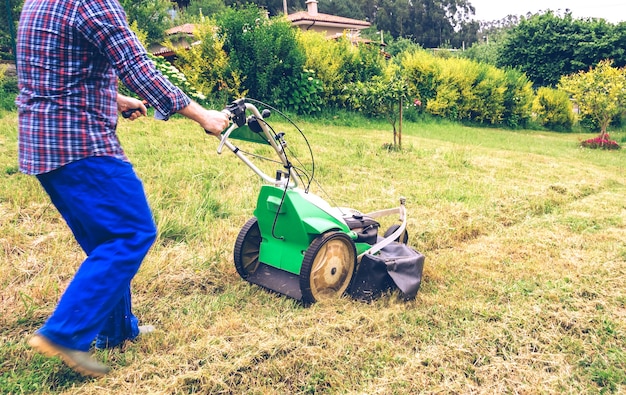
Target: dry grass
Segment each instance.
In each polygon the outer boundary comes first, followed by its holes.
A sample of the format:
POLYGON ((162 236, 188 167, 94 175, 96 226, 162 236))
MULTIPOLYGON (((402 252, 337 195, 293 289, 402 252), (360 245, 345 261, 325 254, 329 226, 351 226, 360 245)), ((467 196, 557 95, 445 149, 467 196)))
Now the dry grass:
MULTIPOLYGON (((425 278, 416 300, 404 303, 393 293, 368 304, 344 299, 304 308, 292 300, 266 292, 239 279, 232 264, 232 247, 240 227, 251 216, 260 181, 231 154, 215 155, 216 143, 183 119, 162 123, 147 119, 120 123, 120 137, 144 182, 161 234, 133 283, 136 313, 143 322, 157 325, 158 332, 118 349, 97 354, 114 368, 110 375, 100 380, 81 379, 59 361, 43 358, 28 349, 24 338, 42 324, 84 256, 34 178, 16 173, 16 117, 7 113, 0 123, 0 393, 127 394, 404 394, 425 393, 520 394, 626 392, 626 201, 626 153, 579 150, 578 135, 479 129, 443 124, 405 124, 402 152, 387 151, 382 147, 392 139, 384 124, 352 128, 301 124, 315 151, 318 179, 337 205, 353 207, 365 212, 394 206, 401 195, 408 197, 410 244, 426 255, 425 278)), ((294 148, 304 158, 306 150, 295 143, 294 148)))

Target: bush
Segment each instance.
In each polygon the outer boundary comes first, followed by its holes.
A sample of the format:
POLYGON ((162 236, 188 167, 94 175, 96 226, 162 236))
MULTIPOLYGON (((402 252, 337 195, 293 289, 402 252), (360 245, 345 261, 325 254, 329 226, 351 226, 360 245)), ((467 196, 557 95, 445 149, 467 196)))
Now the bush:
POLYGON ((314 71, 321 82, 325 101, 327 106, 343 107, 344 103, 342 97, 345 85, 359 81, 363 82, 381 74, 385 64, 385 60, 377 46, 364 45, 355 47, 345 36, 335 40, 328 40, 324 34, 311 31, 298 33, 297 38, 306 55, 305 68, 314 71))
POLYGON ((296 31, 285 18, 276 18, 268 19, 264 11, 253 5, 248 5, 243 7, 231 8, 217 18, 218 36, 223 42, 223 47, 229 58, 227 69, 227 73, 243 76, 240 89, 249 91, 247 96, 269 102, 284 100, 292 93, 288 91, 301 77, 305 62, 305 55, 303 50, 296 39, 296 31))
POLYGON ((242 79, 239 73, 233 70, 227 73, 228 63, 228 57, 223 48, 223 41, 217 37, 215 23, 209 19, 197 25, 194 32, 193 43, 190 42, 188 48, 177 47, 168 42, 167 46, 176 51, 177 58, 175 64, 187 79, 190 87, 192 86, 206 98, 206 102, 223 105, 234 98, 245 96, 247 92, 242 87, 242 79))
POLYGON ((542 87, 538 89, 532 108, 537 121, 543 126, 552 130, 559 131, 571 131, 573 125, 575 121, 572 104, 567 93, 561 90, 546 87, 542 87))
POLYGON ((527 126, 532 117, 532 106, 534 95, 532 87, 532 83, 525 74, 514 69, 505 69, 504 80, 505 87, 504 100, 504 124, 512 128, 518 128, 527 126))
POLYGON ((6 70, 8 67, 4 65, 0 65, 0 110, 12 111, 16 110, 15 101, 18 91, 17 77, 7 75, 6 70))
POLYGON ((599 149, 613 150, 617 150, 621 149, 620 145, 615 141, 611 140, 608 133, 604 133, 592 139, 585 140, 581 142, 581 146, 586 148, 599 149))
POLYGON ((319 79, 315 77, 315 71, 306 69, 302 71, 299 79, 291 79, 285 80, 282 90, 291 93, 288 95, 284 95, 276 100, 276 106, 285 108, 298 114, 312 115, 321 113, 325 104, 324 97, 324 92, 322 83, 319 79))
POLYGON ((587 71, 561 77, 558 87, 571 95, 579 107, 580 114, 594 119, 600 129, 600 133, 605 133, 613 121, 623 113, 626 103, 626 68, 616 68, 612 66, 612 61, 608 60, 599 63, 597 67, 591 68, 587 71))
POLYGON ((499 69, 490 65, 465 59, 436 57, 424 51, 415 51, 404 55, 401 61, 403 71, 411 92, 422 104, 430 114, 456 121, 469 121, 492 125, 509 124, 515 127, 524 125, 530 117, 530 104, 532 96, 531 84, 523 75, 515 71, 499 69))

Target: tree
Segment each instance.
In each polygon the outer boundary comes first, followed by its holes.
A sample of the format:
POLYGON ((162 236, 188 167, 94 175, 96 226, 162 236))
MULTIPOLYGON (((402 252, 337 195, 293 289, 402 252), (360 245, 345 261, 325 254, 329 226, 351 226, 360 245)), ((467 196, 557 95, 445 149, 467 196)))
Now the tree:
POLYGON ((347 96, 352 108, 362 112, 371 116, 382 116, 392 125, 393 133, 393 149, 402 149, 401 141, 402 131, 402 117, 403 107, 409 97, 409 89, 406 81, 402 74, 399 66, 391 62, 385 70, 384 75, 375 76, 369 81, 365 82, 359 81, 346 86, 347 96))
POLYGON ((170 0, 119 0, 126 13, 129 23, 137 22, 138 27, 147 34, 147 40, 149 44, 161 43, 164 36, 164 31, 173 25, 170 13, 173 9, 174 5, 170 0))
MULTIPOLYGON (((217 37, 215 23, 209 18, 196 25, 193 38, 195 42, 186 47, 167 45, 176 52, 177 57, 175 64, 186 77, 189 85, 193 87, 204 96, 212 98, 208 101, 215 105, 223 105, 233 99, 244 96, 246 92, 240 90, 240 77, 235 70, 227 74, 228 57, 223 48, 223 42, 217 37)), ((199 100, 202 102, 207 100, 199 100)))
POLYGON ((563 75, 568 75, 594 66, 604 59, 613 59, 617 66, 625 66, 626 58, 623 46, 626 42, 626 26, 615 26, 601 19, 574 19, 569 11, 560 17, 550 10, 544 13, 521 19, 520 23, 509 31, 499 51, 498 58, 498 65, 519 68, 538 86, 555 86, 563 75))
POLYGON ((7 59, 14 59, 15 56, 14 51, 14 41, 16 33, 17 23, 22 5, 23 5, 23 0, 4 0, 1 6, 2 12, 0 12, 0 60, 7 59))
MULTIPOLYGON (((182 13, 185 17, 189 16, 198 20, 200 16, 207 17, 217 14, 223 11, 226 7, 223 0, 190 0, 186 6, 181 8, 182 13)), ((179 7, 182 5, 179 1, 179 7)))
POLYGON ((247 90, 250 97, 272 102, 290 95, 289 89, 294 85, 294 79, 300 79, 305 61, 305 55, 303 50, 296 39, 296 31, 285 18, 276 18, 268 19, 264 11, 253 5, 247 6, 230 8, 223 13, 216 22, 218 29, 218 35, 223 42, 223 49, 228 54, 229 60, 227 72, 239 71, 242 78, 242 89, 247 90))
POLYGON ((561 78, 559 87, 570 94, 579 107, 580 114, 591 116, 600 125, 600 140, 608 140, 607 130, 612 120, 618 115, 626 111, 626 69, 612 67, 612 61, 606 60, 600 62, 595 68, 591 68, 586 72, 581 72, 561 78))

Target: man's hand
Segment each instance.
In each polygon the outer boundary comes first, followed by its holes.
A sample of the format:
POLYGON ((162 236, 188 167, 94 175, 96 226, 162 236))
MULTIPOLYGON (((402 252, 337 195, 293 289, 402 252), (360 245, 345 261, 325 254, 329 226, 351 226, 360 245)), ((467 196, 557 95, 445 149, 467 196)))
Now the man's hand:
POLYGON ((135 110, 127 118, 130 120, 134 120, 142 116, 147 116, 147 110, 145 104, 140 100, 117 93, 117 106, 119 112, 123 112, 131 110, 135 110))
POLYGON ((193 100, 188 106, 178 111, 178 113, 197 122, 207 133, 217 136, 230 124, 229 116, 224 113, 214 110, 207 110, 195 102, 193 100))

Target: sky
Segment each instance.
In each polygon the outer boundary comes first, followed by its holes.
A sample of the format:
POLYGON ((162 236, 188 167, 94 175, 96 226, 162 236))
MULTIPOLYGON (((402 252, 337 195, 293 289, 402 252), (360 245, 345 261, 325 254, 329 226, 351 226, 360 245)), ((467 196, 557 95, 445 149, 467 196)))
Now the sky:
POLYGON ((476 8, 475 20, 482 20, 486 21, 499 20, 509 15, 525 15, 529 12, 534 13, 541 11, 551 10, 555 11, 560 10, 564 13, 566 9, 570 10, 574 18, 581 18, 592 17, 603 18, 612 23, 617 23, 626 21, 626 0, 523 0, 519 1, 513 0, 468 0, 476 8))

